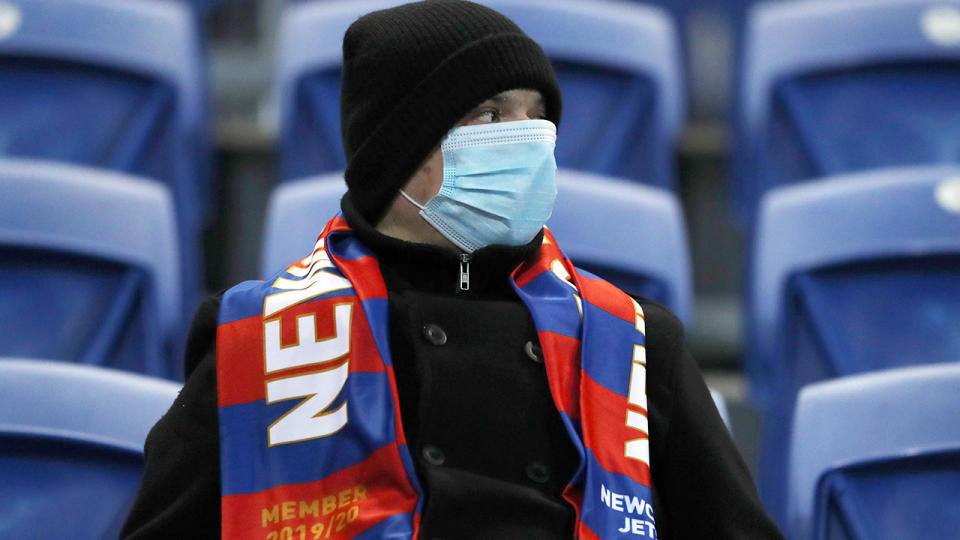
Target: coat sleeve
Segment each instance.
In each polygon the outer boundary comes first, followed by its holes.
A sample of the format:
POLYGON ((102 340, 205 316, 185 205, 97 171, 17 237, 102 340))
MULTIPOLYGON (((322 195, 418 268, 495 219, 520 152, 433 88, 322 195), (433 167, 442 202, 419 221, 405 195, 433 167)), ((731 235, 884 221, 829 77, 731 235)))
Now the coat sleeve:
POLYGON ((216 397, 216 332, 220 295, 208 297, 198 309, 190 329, 185 355, 187 382, 169 410, 150 431, 145 443, 145 471, 139 490, 120 536, 128 539, 220 538, 220 492, 219 437, 216 397))
POLYGON ((681 539, 715 538, 720 539, 781 539, 782 535, 761 505, 749 472, 717 410, 697 365, 685 345, 681 322, 665 308, 649 301, 640 301, 646 318, 648 373, 648 392, 651 433, 651 475, 657 497, 654 513, 660 538, 681 539))

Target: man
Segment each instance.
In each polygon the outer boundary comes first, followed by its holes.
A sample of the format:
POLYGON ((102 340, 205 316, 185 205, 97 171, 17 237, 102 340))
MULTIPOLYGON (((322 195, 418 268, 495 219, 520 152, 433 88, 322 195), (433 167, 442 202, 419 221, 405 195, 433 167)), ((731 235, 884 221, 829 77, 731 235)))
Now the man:
POLYGON ((188 380, 180 397, 148 437, 146 477, 124 530, 127 537, 330 538, 780 538, 758 503, 748 474, 684 345, 679 322, 664 308, 642 299, 638 302, 603 281, 574 270, 544 227, 556 194, 553 150, 562 102, 555 75, 542 50, 508 19, 485 7, 459 0, 432 0, 371 13, 356 21, 345 34, 341 105, 348 191, 341 214, 326 226, 313 253, 265 282, 246 282, 205 303, 197 314, 187 349, 188 380))

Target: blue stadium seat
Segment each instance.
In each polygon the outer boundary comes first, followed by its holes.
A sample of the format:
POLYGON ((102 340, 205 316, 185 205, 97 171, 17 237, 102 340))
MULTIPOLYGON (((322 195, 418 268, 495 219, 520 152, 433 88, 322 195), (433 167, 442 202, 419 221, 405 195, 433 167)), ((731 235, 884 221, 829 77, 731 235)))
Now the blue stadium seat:
POLYGON ((631 0, 641 3, 660 7, 670 12, 675 18, 680 35, 689 105, 690 116, 697 124, 704 121, 721 122, 726 128, 736 86, 735 74, 739 73, 746 17, 751 5, 758 2, 783 1, 779 0, 631 0))
POLYGON ((265 278, 309 255, 312 251, 320 233, 328 221, 340 213, 340 201, 347 189, 342 172, 300 179, 278 185, 271 194, 266 211, 260 266, 260 276, 265 278))
MULTIPOLYGON (((632 292, 663 303, 669 307, 685 322, 690 322, 692 290, 685 229, 680 204, 672 192, 621 180, 561 169, 558 175, 559 193, 553 215, 548 224, 566 254, 579 266, 604 277, 632 292)), ((268 276, 309 254, 321 230, 328 220, 339 212, 339 201, 346 188, 341 174, 331 174, 282 184, 276 188, 269 202, 265 228, 261 275, 268 276)))
POLYGON ((960 0, 812 0, 800 2, 759 3, 750 16, 741 93, 732 206, 748 227, 752 224, 760 195, 772 187, 834 175, 881 167, 959 162, 960 158, 960 38, 957 28, 960 17, 960 0))
POLYGON ((0 299, 0 320, 4 321, 0 338, 0 356, 15 356, 97 364, 169 378, 182 377, 179 362, 172 362, 171 351, 185 324, 174 213, 170 193, 158 182, 82 167, 27 160, 0 160, 0 299))
POLYGON ((209 185, 204 78, 195 20, 190 10, 179 3, 105 0, 5 0, 0 7, 0 73, 0 156, 52 160, 113 170, 163 181, 172 191, 178 214, 186 284, 199 290, 202 282, 200 231, 208 217, 209 185))
POLYGON ((629 292, 661 302, 675 312, 682 321, 690 324, 692 313, 692 290, 687 240, 682 210, 675 194, 663 189, 576 171, 562 170, 558 173, 558 198, 548 226, 566 255, 579 267, 601 276, 629 292))
POLYGON ((67 539, 90 538, 116 538, 140 481, 143 465, 143 444, 149 430, 171 405, 180 387, 169 381, 96 367, 0 358, 0 394, 4 397, 0 411, 0 474, 4 480, 0 493, 0 537, 67 539))
MULTIPOLYGON (((683 121, 683 97, 676 32, 669 16, 661 10, 628 2, 582 2, 575 0, 494 0, 483 2, 510 17, 543 47, 554 63, 564 96, 563 117, 557 149, 559 166, 629 179, 670 189, 674 188, 673 149, 683 121)), ((276 97, 280 126, 281 177, 288 180, 344 169, 345 165, 340 138, 339 101, 339 77, 342 37, 347 27, 363 13, 400 3, 385 0, 301 2, 287 7, 281 21, 276 97)))
MULTIPOLYGON (((902 368, 809 385, 799 395, 791 449, 789 500, 789 531, 791 538, 847 540, 924 539, 953 539, 960 530, 960 423, 960 363, 902 368)), ((904 353, 923 355, 921 349, 904 353)))
POLYGON ((912 364, 955 362, 960 358, 960 240, 960 166, 933 166, 912 168, 896 168, 834 177, 818 182, 773 189, 765 196, 758 219, 749 286, 746 366, 752 394, 766 415, 758 474, 762 493, 775 515, 782 517, 783 462, 796 393, 802 386, 820 380, 912 364))

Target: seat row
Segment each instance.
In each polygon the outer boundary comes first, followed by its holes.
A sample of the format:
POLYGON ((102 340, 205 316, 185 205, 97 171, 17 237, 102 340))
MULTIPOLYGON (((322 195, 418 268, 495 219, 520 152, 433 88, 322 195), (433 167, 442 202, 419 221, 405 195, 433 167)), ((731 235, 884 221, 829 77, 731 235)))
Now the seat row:
MULTIPOLYGON (((736 111, 732 207, 747 225, 751 223, 761 194, 772 187, 876 167, 957 161, 960 38, 955 30, 960 14, 960 0, 893 0, 837 2, 826 0, 758 3, 748 17, 736 111)), ((208 102, 200 41, 193 13, 176 2, 116 2, 112 0, 12 0, 5 3, 0 40, 0 71, 6 94, 0 109, 0 154, 80 163, 158 179, 172 188, 185 239, 194 242, 209 218, 211 192, 208 102)), ((486 0, 488 4, 509 16, 542 45, 553 62, 566 100, 557 154, 560 166, 673 189, 677 182, 673 157, 685 117, 685 92, 676 27, 666 11, 634 1, 526 0, 486 0)), ((340 141, 339 80, 342 35, 347 26, 364 12, 400 3, 396 0, 330 0, 288 4, 280 21, 273 105, 279 122, 281 181, 343 170, 345 165, 340 141)))
MULTIPOLYGON (((774 191, 765 203, 752 249, 748 306, 747 369, 756 401, 771 410, 788 389, 794 392, 805 382, 905 363, 896 350, 923 342, 926 352, 923 362, 942 361, 957 351, 956 327, 950 324, 960 309, 956 271, 960 254, 960 168, 938 166, 880 170, 774 191), (803 339, 791 335, 798 327, 805 331, 803 339), (897 298, 896 309, 883 303, 897 298)), ((23 328, 6 334, 0 354, 57 358, 109 358, 112 365, 166 377, 158 355, 135 352, 138 347, 170 353, 185 324, 172 199, 167 191, 150 181, 94 169, 33 160, 0 160, 0 247, 5 253, 4 319, 23 328), (45 313, 41 320, 16 315, 30 312, 45 313)), ((689 324, 692 299, 689 257, 681 206, 671 191, 561 168, 557 205, 548 225, 574 262, 630 291, 664 303, 689 324)), ((282 184, 276 189, 267 210, 260 276, 267 277, 306 255, 329 216, 336 215, 345 186, 339 173, 282 184)))
MULTIPOLYGON (((107 366, 174 379, 183 377, 178 360, 186 324, 173 199, 157 182, 97 169, 36 160, 0 159, 0 293, 0 315, 6 330, 0 337, 0 355, 53 359, 107 366)), ((662 301, 688 321, 691 313, 690 267, 681 208, 673 192, 565 169, 558 177, 560 193, 550 226, 572 257, 589 270, 605 276, 633 292, 662 301)), ((273 195, 266 220, 261 274, 264 279, 307 255, 327 220, 339 212, 339 200, 346 186, 338 173, 284 184, 273 195)))
MULTIPOLYGON (((760 4, 749 17, 737 122, 732 206, 750 228, 761 194, 772 187, 880 166, 957 162, 958 39, 950 30, 959 16, 960 0, 883 0, 877 2, 806 0, 799 2, 760 4)), ((0 155, 62 161, 118 171, 157 180, 170 188, 177 211, 184 284, 196 291, 204 284, 201 234, 209 222, 215 186, 211 182, 208 100, 203 72, 204 59, 193 14, 176 2, 117 2, 113 0, 16 0, 4 3, 0 31, 0 75, 6 94, 0 105, 0 155)), ((541 44, 554 62, 566 98, 564 120, 556 156, 562 167, 622 178, 669 189, 675 188, 674 152, 686 113, 677 31, 666 11, 631 1, 584 2, 580 1, 492 0, 487 3, 507 14, 541 44)), ((280 23, 274 94, 282 181, 343 170, 338 104, 341 39, 346 26, 364 12, 398 3, 390 0, 331 0, 288 5, 280 23)))
MULTIPOLYGON (((790 452, 788 537, 796 539, 837 539, 952 538, 960 524, 956 486, 960 476, 960 363, 908 367, 813 384, 801 391, 790 452)), ((0 489, 3 512, 0 529, 5 536, 30 535, 41 522, 45 538, 115 538, 131 504, 143 470, 143 446, 148 430, 172 404, 181 386, 165 380, 98 367, 0 357, 0 389, 6 400, 0 411, 0 465, 7 489, 0 489)))

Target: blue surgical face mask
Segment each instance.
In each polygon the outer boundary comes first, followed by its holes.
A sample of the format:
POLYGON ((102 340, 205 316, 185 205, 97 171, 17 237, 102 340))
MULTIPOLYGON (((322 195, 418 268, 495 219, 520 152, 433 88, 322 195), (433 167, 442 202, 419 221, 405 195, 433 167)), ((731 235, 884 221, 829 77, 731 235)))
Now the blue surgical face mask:
POLYGON ((401 194, 421 209, 420 215, 450 241, 467 253, 489 245, 498 244, 514 246, 526 244, 534 238, 551 215, 556 195, 556 165, 554 154, 557 127, 546 119, 508 122, 460 127, 451 130, 441 144, 443 164, 443 183, 438 193, 423 206, 401 190, 401 194))

